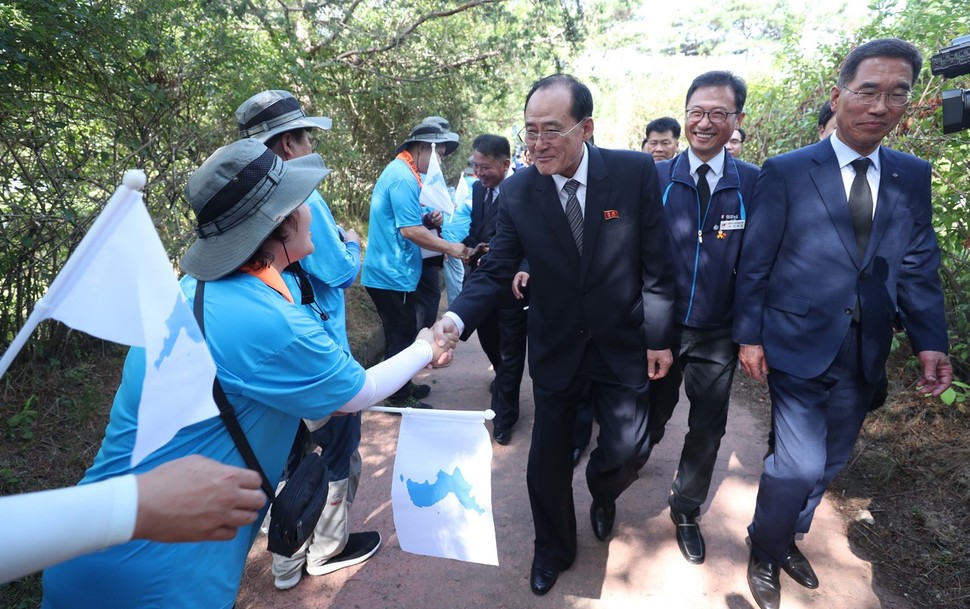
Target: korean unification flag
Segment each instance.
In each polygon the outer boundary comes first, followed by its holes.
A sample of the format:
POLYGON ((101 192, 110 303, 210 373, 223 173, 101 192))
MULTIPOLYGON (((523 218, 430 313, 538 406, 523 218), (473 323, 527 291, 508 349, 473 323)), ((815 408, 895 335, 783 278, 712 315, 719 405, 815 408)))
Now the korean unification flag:
POLYGON ((215 366, 194 317, 181 291, 174 271, 143 202, 141 189, 146 181, 143 172, 127 172, 124 185, 119 187, 57 276, 0 362, 1 375, 39 322, 48 318, 56 319, 73 328, 109 341, 144 348, 146 356, 146 371, 141 394, 136 438, 131 460, 132 467, 169 441, 181 427, 219 415, 212 394, 215 366))
POLYGON ((426 176, 422 184, 419 201, 422 206, 439 211, 449 216, 455 212, 455 205, 442 172, 437 156, 434 152, 435 144, 432 144, 432 151, 426 176))
POLYGON ((412 553, 498 566, 497 549, 491 501, 491 467, 492 449, 482 412, 450 411, 413 411, 407 408, 403 413, 392 482, 392 501, 395 526, 401 548, 412 553))

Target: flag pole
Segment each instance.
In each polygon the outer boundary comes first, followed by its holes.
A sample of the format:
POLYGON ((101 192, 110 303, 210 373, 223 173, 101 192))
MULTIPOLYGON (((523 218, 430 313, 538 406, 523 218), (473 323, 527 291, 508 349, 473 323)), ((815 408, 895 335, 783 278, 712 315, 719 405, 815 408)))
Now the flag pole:
POLYGON ((478 419, 489 420, 494 419, 495 415, 494 411, 490 409, 479 411, 445 410, 437 409, 417 409, 410 407, 401 408, 395 407, 373 406, 365 410, 379 412, 394 414, 400 414, 405 413, 409 416, 424 418, 459 419, 474 421, 478 419))
POLYGON ((120 201, 135 191, 143 189, 147 180, 144 172, 140 170, 130 170, 125 173, 122 184, 118 188, 53 281, 44 295, 36 304, 24 325, 0 359, 0 378, 5 373, 38 324, 49 317, 50 309, 48 302, 55 301, 58 293, 71 285, 75 281, 71 270, 80 265, 82 269, 88 261, 88 251, 102 233, 113 230, 117 223, 117 219, 124 210, 120 201))

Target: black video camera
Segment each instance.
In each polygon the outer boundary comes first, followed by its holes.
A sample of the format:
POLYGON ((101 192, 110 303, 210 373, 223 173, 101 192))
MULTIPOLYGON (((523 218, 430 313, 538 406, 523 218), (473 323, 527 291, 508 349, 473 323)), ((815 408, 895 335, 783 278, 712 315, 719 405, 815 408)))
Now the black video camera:
MULTIPOLYGON (((963 75, 970 74, 970 34, 953 39, 950 47, 942 49, 936 54, 931 57, 931 70, 934 75, 941 75, 945 78, 952 78, 963 75)), ((944 134, 954 133, 965 129, 970 128, 970 90, 964 89, 947 90, 942 93, 943 127, 944 134)))

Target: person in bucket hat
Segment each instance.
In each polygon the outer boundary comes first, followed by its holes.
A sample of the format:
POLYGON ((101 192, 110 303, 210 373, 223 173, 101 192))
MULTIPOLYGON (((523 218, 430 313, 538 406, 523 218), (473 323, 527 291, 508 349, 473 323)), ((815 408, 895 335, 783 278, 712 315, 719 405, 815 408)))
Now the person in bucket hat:
MULTIPOLYGON (((259 142, 247 138, 217 150, 190 178, 186 192, 197 219, 197 238, 183 258, 182 288, 193 307, 199 280, 206 282, 202 315, 206 341, 216 364, 217 376, 255 454, 273 485, 278 482, 290 445, 280 439, 294 435, 302 417, 313 420, 316 427, 336 410, 355 412, 384 399, 428 363, 448 364, 452 345, 436 343, 428 330, 383 369, 367 372, 295 303, 280 274, 286 266, 311 253, 309 214, 303 202, 327 172, 318 154, 285 162, 259 142)), ((170 543, 136 540, 63 563, 45 571, 43 608, 81 607, 161 609, 171 607, 232 608, 259 517, 228 542, 170 543)), ((132 468, 130 458, 137 429, 137 414, 147 361, 143 347, 130 349, 103 443, 82 484, 149 470, 191 453, 243 468, 245 462, 218 415, 181 429, 171 440, 132 468)))
MULTIPOLYGON (((318 445, 331 474, 327 503, 306 545, 291 556, 272 554, 272 570, 275 588, 285 590, 297 586, 305 570, 312 575, 323 575, 365 561, 379 549, 382 536, 376 531, 350 532, 350 509, 360 480, 362 460, 358 451, 361 437, 361 416, 342 416, 333 418, 313 433, 311 442, 305 427, 301 427, 288 459, 285 478, 289 478, 307 452, 315 451, 318 445)), ((351 352, 347 336, 344 290, 352 285, 359 271, 361 260, 360 238, 355 231, 340 228, 322 195, 315 189, 306 201, 311 213, 314 251, 282 275, 292 293, 300 293, 305 309, 346 352, 351 352)), ((284 91, 263 91, 247 99, 235 112, 242 137, 256 129, 252 138, 262 141, 284 161, 312 154, 315 147, 310 134, 317 129, 328 129, 332 123, 327 117, 307 117, 291 94, 284 91), (269 130, 260 129, 265 123, 269 130)))
MULTIPOLYGON (((441 296, 441 275, 443 270, 447 279, 455 284, 456 265, 463 276, 463 261, 430 251, 422 250, 422 270, 415 296, 416 328, 432 326, 436 320, 441 296)), ((456 238, 451 230, 446 233, 445 229, 457 229, 454 225, 454 217, 449 218, 449 224, 446 228, 443 223, 443 215, 440 211, 422 205, 422 209, 425 225, 447 241, 461 242, 464 238, 456 238)), ((422 125, 428 123, 440 126, 445 132, 444 136, 448 140, 443 144, 436 144, 436 149, 444 146, 444 156, 458 147, 459 135, 450 131, 450 122, 441 116, 432 115, 424 118, 412 132, 422 131, 422 125)), ((457 281, 460 290, 461 277, 457 281)))
MULTIPOLYGON (((458 136, 449 130, 448 121, 433 115, 417 124, 396 150, 397 155, 386 167, 378 179, 371 197, 369 220, 368 251, 362 266, 361 282, 369 293, 381 318, 385 341, 385 357, 391 357, 409 344, 418 332, 417 311, 417 292, 423 269, 422 249, 466 260, 470 251, 464 244, 446 241, 432 228, 434 221, 426 218, 419 201, 422 179, 427 171, 434 144, 434 153, 441 157, 458 149, 458 136)), ((429 394, 430 386, 410 383, 388 399, 387 405, 394 407, 408 406, 430 408, 428 404, 418 401, 429 394)), ((437 221, 440 225, 440 212, 437 221)))
POLYGON ((255 95, 242 104, 236 111, 236 117, 241 137, 254 139, 271 147, 268 141, 272 138, 283 133, 300 129, 319 129, 328 130, 333 126, 329 117, 310 117, 305 115, 299 102, 290 92, 283 90, 266 90, 255 95))

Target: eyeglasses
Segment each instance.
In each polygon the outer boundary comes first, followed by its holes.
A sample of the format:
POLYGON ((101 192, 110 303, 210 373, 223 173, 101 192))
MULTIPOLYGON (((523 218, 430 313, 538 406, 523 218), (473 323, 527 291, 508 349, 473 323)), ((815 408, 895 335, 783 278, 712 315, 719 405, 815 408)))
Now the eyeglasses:
POLYGON ((517 136, 520 141, 525 143, 534 144, 541 140, 551 145, 557 142, 560 138, 565 136, 574 130, 580 125, 584 123, 589 117, 582 119, 569 129, 564 132, 553 130, 549 130, 541 132, 531 131, 524 128, 518 132, 517 136))
POLYGON ((855 95, 858 102, 865 105, 874 104, 880 97, 885 96, 887 104, 897 107, 903 107, 910 103, 912 96, 912 92, 898 93, 879 92, 869 91, 856 91, 846 88, 844 90, 855 95))
POLYGON ((712 123, 719 124, 725 122, 729 116, 740 114, 737 112, 726 112, 722 110, 707 111, 703 111, 699 109, 690 109, 686 111, 687 119, 692 122, 699 122, 706 115, 712 123))

